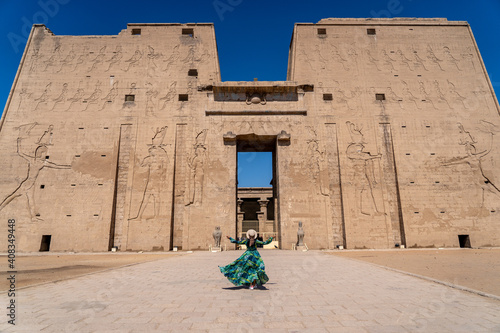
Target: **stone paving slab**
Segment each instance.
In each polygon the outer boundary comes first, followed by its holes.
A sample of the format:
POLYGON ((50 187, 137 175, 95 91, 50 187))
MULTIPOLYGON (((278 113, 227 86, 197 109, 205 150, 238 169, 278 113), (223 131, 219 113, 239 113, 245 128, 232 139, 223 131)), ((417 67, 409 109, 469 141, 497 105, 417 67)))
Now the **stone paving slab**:
MULTIPOLYGON (((188 255, 115 269, 68 280, 18 290, 16 297, 16 326, 8 325, 5 314, 0 325, 0 332, 185 332, 427 332, 500 332, 500 301, 477 295, 362 262, 324 254, 318 251, 300 252, 269 250, 261 250, 270 280, 264 288, 253 290, 233 286, 219 271, 218 266, 226 265, 238 257, 242 251, 231 251, 219 253, 197 252, 188 255)), ((2 293, 0 299, 3 309, 8 304, 7 293, 2 293)))

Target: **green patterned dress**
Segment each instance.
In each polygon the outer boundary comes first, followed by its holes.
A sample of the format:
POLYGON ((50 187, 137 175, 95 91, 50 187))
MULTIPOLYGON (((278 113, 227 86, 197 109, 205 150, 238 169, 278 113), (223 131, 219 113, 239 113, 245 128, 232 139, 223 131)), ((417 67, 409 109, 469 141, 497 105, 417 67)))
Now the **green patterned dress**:
POLYGON ((265 265, 255 245, 266 245, 272 242, 272 237, 264 242, 255 239, 253 246, 249 246, 249 240, 244 240, 238 241, 230 238, 231 242, 241 245, 246 245, 247 249, 239 258, 227 266, 221 267, 219 265, 220 270, 228 279, 232 283, 237 286, 250 286, 254 280, 258 286, 266 283, 269 279, 265 272, 265 265))

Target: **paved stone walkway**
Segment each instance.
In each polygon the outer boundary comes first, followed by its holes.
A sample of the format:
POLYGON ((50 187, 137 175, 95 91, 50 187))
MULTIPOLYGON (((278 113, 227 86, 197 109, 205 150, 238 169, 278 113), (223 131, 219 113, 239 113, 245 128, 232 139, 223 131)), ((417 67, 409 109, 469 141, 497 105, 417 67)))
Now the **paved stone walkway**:
MULTIPOLYGON (((265 289, 250 290, 232 286, 219 271, 217 266, 228 264, 240 255, 242 251, 230 251, 221 253, 197 252, 167 259, 120 268, 59 282, 21 289, 16 296, 17 326, 8 325, 5 313, 0 324, 0 332, 186 332, 409 332, 500 332, 500 301, 480 296, 354 260, 324 254, 318 251, 301 252, 261 250, 270 280, 265 289)), ((7 296, 0 293, 2 308, 6 314, 7 296)))

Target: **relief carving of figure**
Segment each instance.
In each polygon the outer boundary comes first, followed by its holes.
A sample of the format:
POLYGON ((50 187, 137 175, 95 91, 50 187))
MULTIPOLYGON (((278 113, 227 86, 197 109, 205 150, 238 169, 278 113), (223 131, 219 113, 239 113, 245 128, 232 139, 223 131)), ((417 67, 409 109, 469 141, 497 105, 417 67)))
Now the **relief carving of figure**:
POLYGON ((37 103, 34 109, 35 110, 37 110, 40 104, 45 103, 48 101, 48 96, 51 89, 52 82, 50 82, 50 83, 46 85, 45 89, 40 97, 36 98, 34 101, 38 102, 37 103))
POLYGON ((308 141, 308 145, 306 157, 306 161, 307 167, 316 183, 316 186, 320 185, 319 186, 320 193, 324 195, 328 195, 328 190, 321 176, 321 172, 323 168, 322 165, 324 162, 324 158, 325 152, 320 150, 319 146, 319 142, 317 139, 316 132, 311 127, 309 131, 313 133, 312 138, 308 141))
POLYGON ((366 53, 368 57, 368 61, 374 65, 379 72, 381 70, 377 64, 379 60, 373 57, 369 50, 367 49, 366 48, 365 53, 366 53))
POLYGON ((370 152, 364 152, 364 138, 360 129, 354 124, 348 121, 346 124, 351 135, 352 141, 347 148, 346 152, 347 156, 351 161, 354 174, 353 180, 358 210, 361 214, 371 216, 382 214, 378 209, 373 190, 373 187, 378 184, 375 175, 375 168, 373 162, 373 160, 381 158, 381 154, 372 155, 370 152))
POLYGON ((430 93, 427 92, 424 83, 421 81, 419 81, 419 90, 421 94, 422 98, 421 97, 422 102, 428 102, 432 104, 433 108, 437 110, 437 109, 433 101, 432 101, 430 93))
POLYGON ((99 102, 98 101, 102 93, 102 91, 100 88, 101 83, 98 81, 93 92, 89 97, 84 99, 86 102, 86 106, 83 111, 86 111, 91 104, 95 104, 99 102))
POLYGON ((419 105, 417 103, 418 98, 414 95, 413 94, 409 86, 406 81, 401 81, 403 85, 403 91, 404 99, 406 99, 414 103, 417 109, 420 109, 419 105))
POLYGON ((73 73, 80 65, 81 65, 86 63, 89 56, 88 49, 90 48, 87 46, 85 46, 82 53, 77 59, 75 65, 72 70, 73 73))
POLYGON ((393 59, 388 55, 386 50, 382 50, 383 56, 383 64, 391 67, 390 68, 390 69, 395 70, 393 63, 396 61, 393 59))
POLYGON ((463 104, 461 105, 465 108, 467 108, 464 102, 464 101, 466 98, 461 95, 456 89, 455 85, 449 80, 447 80, 448 85, 450 94, 454 96, 456 100, 457 100, 463 104))
POLYGON ((136 50, 133 56, 129 59, 125 61, 128 65, 126 69, 123 70, 127 73, 130 69, 138 64, 142 57, 142 53, 140 50, 136 50))
POLYGON ((61 45, 56 45, 52 54, 48 59, 44 61, 45 67, 43 71, 47 71, 51 66, 55 66, 55 64, 59 62, 59 60, 61 57, 60 53, 61 49, 61 45))
POLYGON ((38 60, 42 57, 39 51, 39 48, 34 48, 33 51, 33 53, 31 57, 31 62, 29 71, 32 72, 34 72, 38 64, 38 60))
POLYGON ((421 58, 418 54, 416 50, 413 50, 412 54, 413 56, 414 64, 414 68, 417 69, 420 65, 425 71, 429 71, 428 70, 425 65, 425 60, 421 58))
POLYGON ((147 71, 149 76, 152 76, 156 71, 158 67, 156 63, 156 59, 158 59, 163 55, 160 53, 156 53, 153 47, 149 46, 148 47, 148 51, 147 58, 148 64, 147 71))
POLYGON ((481 151, 477 151, 476 144, 477 142, 473 136, 469 132, 465 130, 464 126, 459 122, 458 125, 460 136, 459 144, 465 146, 466 156, 453 158, 443 163, 442 166, 447 166, 461 164, 465 164, 469 166, 476 182, 476 184, 481 190, 482 195, 481 198, 481 208, 484 204, 484 195, 486 191, 493 194, 498 198, 500 198, 500 189, 499 184, 495 184, 485 173, 485 171, 482 166, 482 159, 491 152, 493 145, 493 138, 495 129, 495 125, 482 121, 483 128, 490 134, 489 148, 481 151))
POLYGON ((145 188, 137 216, 129 220, 138 220, 142 219, 145 210, 151 201, 154 205, 154 217, 160 216, 161 198, 161 189, 165 186, 167 179, 168 158, 167 153, 163 147, 164 146, 163 141, 166 135, 167 125, 161 128, 157 128, 149 149, 148 148, 149 155, 143 159, 140 166, 148 169, 145 188))
POLYGON ((164 70, 166 72, 168 72, 169 71, 171 66, 173 66, 176 61, 180 58, 179 45, 176 45, 173 49, 172 53, 169 57, 169 58, 163 61, 167 63, 167 64, 164 70))
POLYGON ((122 49, 122 45, 118 45, 113 53, 113 56, 108 60, 106 61, 109 63, 108 67, 105 71, 107 72, 111 70, 111 69, 114 65, 119 63, 123 57, 122 49))
POLYGON ((165 109, 168 104, 171 100, 174 100, 177 95, 176 93, 176 89, 177 81, 175 81, 170 84, 169 90, 165 96, 159 99, 159 101, 165 100, 164 101, 164 102, 160 109, 161 110, 165 109))
POLYGON ((433 62, 439 67, 441 71, 445 71, 444 70, 441 66, 440 62, 444 61, 440 59, 435 55, 433 50, 429 44, 427 47, 427 58, 433 62))
POLYGON ((205 141, 208 129, 205 129, 199 133, 196 138, 196 142, 193 146, 194 150, 192 154, 188 160, 188 165, 190 169, 189 184, 189 190, 187 206, 192 205, 197 206, 201 205, 203 192, 204 166, 206 156, 206 152, 205 141))
POLYGON ((331 48, 331 57, 335 62, 340 63, 341 63, 344 70, 349 71, 350 69, 348 65, 347 66, 347 61, 341 54, 336 46, 332 44, 330 44, 331 48))
POLYGON ((90 72, 96 69, 99 65, 103 63, 105 59, 105 54, 106 46, 105 46, 101 48, 98 54, 94 59, 90 60, 91 63, 93 63, 91 67, 90 67, 88 71, 90 72))
POLYGON ((71 102, 67 109, 65 110, 68 111, 72 109, 73 104, 81 102, 83 98, 85 93, 84 89, 78 88, 76 92, 72 97, 67 99, 67 100, 71 102))
POLYGON ((147 91, 146 92, 146 116, 150 116, 154 115, 154 111, 156 103, 153 99, 157 97, 158 93, 158 91, 154 89, 154 87, 150 82, 146 82, 147 91))
POLYGON ((104 101, 103 104, 102 108, 99 110, 104 110, 108 105, 114 103, 115 100, 118 94, 118 90, 117 85, 118 87, 118 81, 114 81, 112 86, 110 90, 107 95, 104 98, 100 99, 104 101))
POLYGON ((63 88, 59 96, 53 100, 54 102, 54 104, 51 110, 54 110, 57 104, 64 103, 67 101, 68 83, 64 83, 63 86, 63 88))
POLYGON ((462 70, 458 65, 458 64, 460 61, 460 60, 454 57, 449 48, 450 47, 445 46, 443 47, 444 51, 445 59, 449 62, 453 64, 458 69, 456 70, 462 71, 462 70))
POLYGON ((74 50, 70 50, 67 56, 61 61, 61 65, 58 71, 56 72, 58 73, 62 72, 65 68, 66 67, 72 68, 73 66, 73 62, 74 62, 76 58, 76 52, 75 54, 74 50))
POLYGON ((29 154, 25 151, 28 149, 24 146, 24 141, 31 141, 32 137, 29 132, 38 124, 36 123, 21 125, 19 128, 19 134, 17 140, 17 152, 20 157, 27 161, 27 174, 15 190, 0 202, 0 211, 15 199, 21 196, 25 195, 32 222, 43 220, 36 215, 35 196, 35 184, 38 177, 43 168, 64 169, 70 169, 72 165, 62 165, 51 162, 46 158, 48 150, 48 146, 51 145, 53 127, 51 124, 48 128, 37 141, 36 146, 31 146, 29 154))
POLYGON ((447 104, 450 109, 451 107, 442 91, 441 91, 439 83, 437 80, 434 80, 434 88, 437 93, 439 102, 440 101, 444 101, 447 104))
POLYGON ((396 53, 399 58, 400 62, 404 64, 410 71, 414 71, 413 70, 410 65, 411 60, 406 57, 403 52, 399 49, 396 52, 396 53))

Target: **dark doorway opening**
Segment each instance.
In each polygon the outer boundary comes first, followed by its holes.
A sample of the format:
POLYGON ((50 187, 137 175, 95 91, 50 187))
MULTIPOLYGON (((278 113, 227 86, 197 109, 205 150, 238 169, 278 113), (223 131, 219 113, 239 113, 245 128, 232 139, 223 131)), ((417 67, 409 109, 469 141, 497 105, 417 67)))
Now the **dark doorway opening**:
POLYGON ((459 240, 460 248, 471 248, 470 238, 469 235, 458 235, 459 240))
POLYGON ((45 252, 50 250, 51 236, 52 235, 43 235, 42 237, 40 249, 39 251, 41 252, 45 252))

